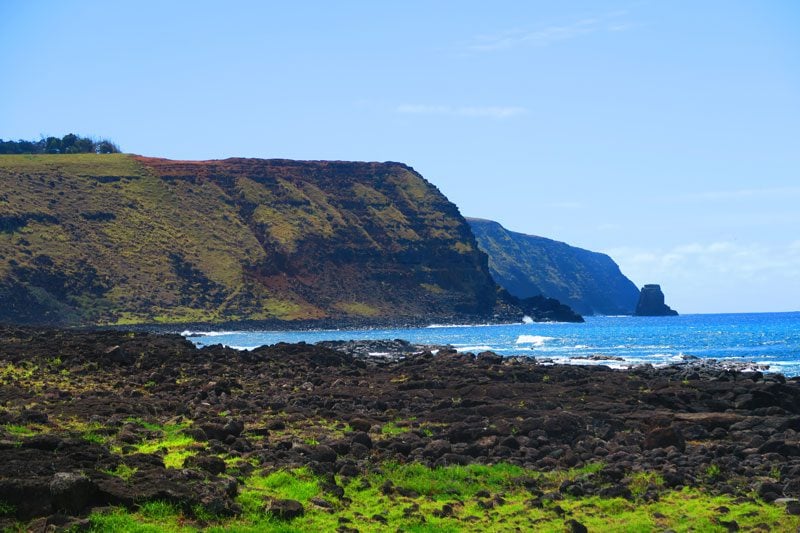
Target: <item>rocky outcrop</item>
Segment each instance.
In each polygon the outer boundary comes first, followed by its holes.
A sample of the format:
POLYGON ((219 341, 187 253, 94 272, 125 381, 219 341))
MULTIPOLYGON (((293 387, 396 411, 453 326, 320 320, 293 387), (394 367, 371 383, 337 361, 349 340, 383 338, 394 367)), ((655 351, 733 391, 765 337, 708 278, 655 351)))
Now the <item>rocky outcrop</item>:
POLYGON ((489 269, 495 281, 513 295, 520 298, 543 296, 556 299, 584 315, 608 315, 633 314, 638 296, 638 289, 620 270, 617 264, 607 255, 575 247, 546 238, 509 231, 495 221, 472 218, 467 218, 480 248, 489 255, 489 269))
MULTIPOLYGON (((633 506, 637 500, 629 489, 636 473, 651 472, 663 478, 666 488, 693 487, 747 498, 756 492, 767 501, 800 497, 800 378, 732 370, 694 360, 662 369, 646 365, 626 372, 601 366, 544 365, 529 357, 502 357, 488 351, 475 355, 451 351, 408 353, 405 343, 395 342, 400 357, 352 355, 309 344, 280 344, 242 352, 216 345, 198 349, 181 337, 117 331, 46 330, 0 327, 0 364, 7 372, 26 371, 0 390, 0 499, 5 503, 0 529, 19 530, 17 521, 66 513, 83 517, 95 508, 111 505, 133 508, 150 500, 167 501, 192 514, 197 508, 220 516, 241 514, 236 496, 249 474, 304 467, 331 480, 324 492, 336 498, 336 511, 348 508, 343 489, 351 480, 392 464, 422 463, 429 466, 506 462, 544 473, 602 463, 577 479, 554 487, 555 494, 627 498, 633 506), (157 443, 177 421, 191 443, 180 449, 188 455, 180 468, 167 466, 168 449, 155 446, 143 450, 138 443, 157 443), (110 358, 118 350, 131 358, 110 358)), ((303 512, 296 503, 271 507, 275 515, 303 512)), ((551 476, 515 480, 536 489, 551 476)))
POLYGON ((410 167, 399 163, 233 159, 206 161, 175 161, 118 154, 106 155, 60 155, 0 156, 0 308, 0 321, 33 324, 112 324, 201 322, 335 320, 459 320, 492 317, 497 299, 496 286, 470 229, 454 204, 410 167))
POLYGON ((581 323, 585 321, 582 316, 578 314, 568 306, 553 298, 549 298, 542 296, 534 296, 520 299, 512 296, 511 300, 514 306, 519 307, 523 312, 525 316, 532 318, 538 321, 559 322, 574 322, 581 323))
POLYGON ((678 316, 677 311, 673 310, 665 304, 665 298, 659 284, 646 284, 641 290, 635 314, 638 316, 678 316))

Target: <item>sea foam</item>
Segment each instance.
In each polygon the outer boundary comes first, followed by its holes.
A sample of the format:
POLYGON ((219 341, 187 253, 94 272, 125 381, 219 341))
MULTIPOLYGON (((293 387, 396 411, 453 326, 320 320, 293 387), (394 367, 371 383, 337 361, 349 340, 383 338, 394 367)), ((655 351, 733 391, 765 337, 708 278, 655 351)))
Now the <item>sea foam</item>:
POLYGON ((484 345, 478 345, 476 346, 456 346, 456 350, 459 352, 463 352, 492 351, 497 349, 490 346, 484 345))
POLYGON ((516 341, 516 344, 531 344, 535 346, 543 346, 547 341, 555 339, 554 337, 534 335, 519 335, 516 341))
POLYGON ((197 331, 185 330, 180 333, 181 336, 188 337, 211 337, 233 335, 242 332, 228 331, 197 331))

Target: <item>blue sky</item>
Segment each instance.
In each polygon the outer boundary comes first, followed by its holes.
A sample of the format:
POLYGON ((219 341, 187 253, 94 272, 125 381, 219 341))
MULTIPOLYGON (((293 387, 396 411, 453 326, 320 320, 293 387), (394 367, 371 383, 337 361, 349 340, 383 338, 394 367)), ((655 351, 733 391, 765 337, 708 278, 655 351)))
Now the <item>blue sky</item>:
POLYGON ((636 284, 662 283, 669 304, 683 313, 800 310, 800 3, 793 1, 402 2, 57 2, 2 0, 0 10, 0 138, 27 138, 72 132, 113 138, 127 152, 181 159, 240 157, 398 161, 410 164, 454 201, 464 215, 495 219, 512 230, 549 237, 610 254, 636 284))

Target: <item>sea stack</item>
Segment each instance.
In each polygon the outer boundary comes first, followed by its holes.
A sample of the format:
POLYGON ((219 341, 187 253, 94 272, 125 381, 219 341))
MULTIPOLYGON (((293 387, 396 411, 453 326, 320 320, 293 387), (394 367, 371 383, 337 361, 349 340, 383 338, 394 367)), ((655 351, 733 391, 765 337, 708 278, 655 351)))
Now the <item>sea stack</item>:
POLYGON ((637 316, 677 316, 678 313, 665 304, 665 298, 659 284, 646 284, 641 290, 635 314, 637 316))

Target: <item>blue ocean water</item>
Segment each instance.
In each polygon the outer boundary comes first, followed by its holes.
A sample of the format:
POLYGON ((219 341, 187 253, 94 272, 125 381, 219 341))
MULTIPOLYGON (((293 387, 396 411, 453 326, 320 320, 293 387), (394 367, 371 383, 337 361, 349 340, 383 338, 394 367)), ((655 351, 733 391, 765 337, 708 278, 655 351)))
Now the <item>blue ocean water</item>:
POLYGON ((769 371, 783 373, 788 376, 800 375, 800 312, 784 313, 682 315, 677 317, 587 317, 584 324, 560 323, 534 323, 503 325, 433 325, 423 328, 395 329, 283 331, 235 331, 183 332, 185 336, 198 345, 222 344, 243 350, 280 342, 315 342, 323 340, 403 339, 413 343, 444 345, 449 344, 461 351, 479 352, 489 350, 505 356, 520 355, 550 359, 555 363, 602 364, 618 367, 647 363, 661 365, 682 361, 685 356, 731 360, 769 365, 769 371), (579 358, 597 355, 622 357, 625 361, 589 361, 579 358))

